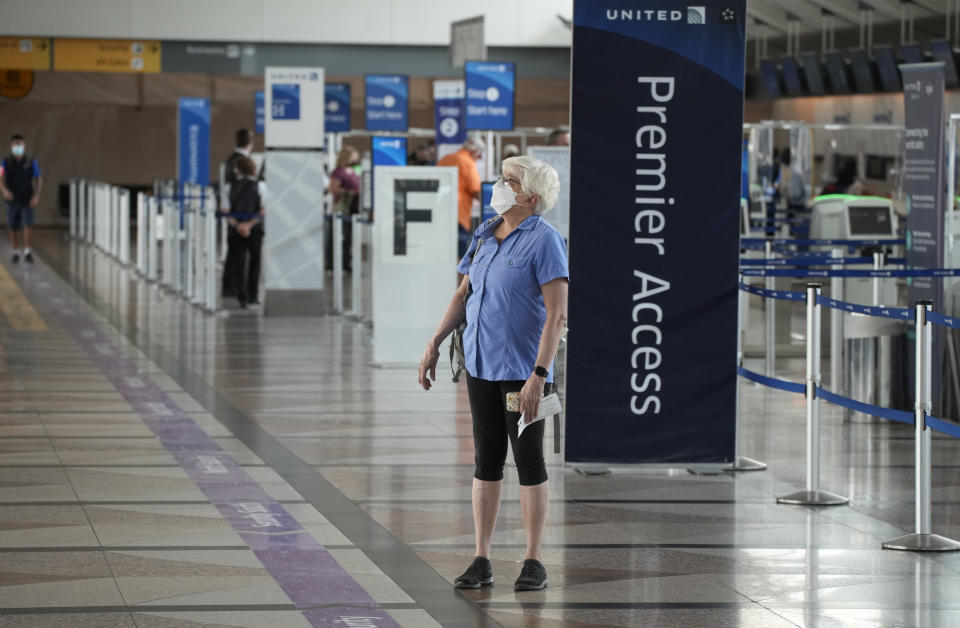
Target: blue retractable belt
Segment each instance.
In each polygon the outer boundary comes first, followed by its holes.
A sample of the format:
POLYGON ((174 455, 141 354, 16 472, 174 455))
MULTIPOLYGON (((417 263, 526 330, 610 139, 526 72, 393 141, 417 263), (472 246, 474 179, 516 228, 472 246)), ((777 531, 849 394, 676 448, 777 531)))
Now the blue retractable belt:
POLYGON ((823 306, 843 311, 869 315, 870 316, 888 318, 898 320, 914 320, 914 310, 910 308, 904 308, 877 306, 867 306, 838 300, 819 295, 817 298, 817 303, 823 306))
POLYGON ((793 393, 803 394, 807 390, 804 384, 768 377, 742 367, 738 367, 737 372, 740 376, 765 386, 793 393))

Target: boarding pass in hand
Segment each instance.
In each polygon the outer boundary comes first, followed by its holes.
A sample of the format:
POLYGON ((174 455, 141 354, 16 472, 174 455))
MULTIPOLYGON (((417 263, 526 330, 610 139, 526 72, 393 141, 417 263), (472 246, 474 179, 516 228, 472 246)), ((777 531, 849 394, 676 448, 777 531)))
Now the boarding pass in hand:
POLYGON ((527 426, 551 416, 560 413, 562 409, 557 393, 553 393, 543 397, 540 403, 538 414, 536 418, 528 424, 525 422, 525 418, 522 413, 518 421, 518 438, 527 426))

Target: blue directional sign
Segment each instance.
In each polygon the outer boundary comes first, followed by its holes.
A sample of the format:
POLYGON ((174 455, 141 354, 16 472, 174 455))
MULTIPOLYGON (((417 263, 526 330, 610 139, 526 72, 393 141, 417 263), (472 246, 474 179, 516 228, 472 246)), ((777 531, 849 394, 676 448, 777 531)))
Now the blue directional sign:
POLYGON ((472 130, 514 130, 515 72, 515 63, 467 61, 465 65, 466 103, 466 128, 472 130))
POLYGON ((498 215, 491 205, 493 188, 495 182, 483 182, 481 185, 481 221, 483 222, 498 215))
POLYGON ((274 83, 272 87, 271 119, 276 120, 300 120, 300 85, 295 83, 286 84, 280 83, 274 83))
POLYGON ((407 143, 406 138, 400 137, 372 137, 373 166, 401 166, 406 165, 407 153, 407 143))
POLYGON ((209 99, 201 98, 180 98, 178 102, 178 130, 177 177, 179 182, 205 185, 209 184, 210 153, 211 104, 209 99))
POLYGON ((407 75, 366 75, 365 80, 365 114, 367 130, 406 131, 408 127, 408 102, 409 98, 408 79, 407 75))
POLYGON ((265 98, 263 89, 255 92, 255 132, 261 135, 264 133, 265 123, 265 98))
POLYGON ((350 131, 351 125, 350 109, 351 99, 350 83, 325 83, 325 131, 330 132, 345 132, 350 131))

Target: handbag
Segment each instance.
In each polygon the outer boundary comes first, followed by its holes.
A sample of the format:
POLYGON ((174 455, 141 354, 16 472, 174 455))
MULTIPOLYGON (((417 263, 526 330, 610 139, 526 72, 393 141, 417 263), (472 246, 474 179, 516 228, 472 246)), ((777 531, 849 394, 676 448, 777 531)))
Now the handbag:
MULTIPOLYGON (((464 316, 455 328, 452 333, 449 351, 453 383, 459 383, 461 375, 465 369, 465 356, 463 342, 463 336, 467 326, 466 313, 464 309, 464 316)), ((476 249, 475 249, 469 265, 472 266, 473 262, 483 243, 483 238, 479 238, 476 249)), ((468 280, 468 290, 463 300, 465 309, 467 302, 472 294, 472 285, 468 280)))

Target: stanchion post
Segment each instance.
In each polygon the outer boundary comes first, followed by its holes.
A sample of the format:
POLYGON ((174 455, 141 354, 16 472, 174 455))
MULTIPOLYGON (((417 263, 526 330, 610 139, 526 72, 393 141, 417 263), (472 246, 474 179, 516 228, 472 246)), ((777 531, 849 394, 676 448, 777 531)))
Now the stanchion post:
MULTIPOLYGON (((767 469, 767 464, 741 455, 741 447, 740 443, 741 435, 740 402, 742 382, 738 371, 736 379, 735 415, 736 419, 735 428, 735 447, 734 458, 731 464, 724 466, 723 470, 731 472, 746 471, 758 471, 767 469)), ((739 370, 743 365, 742 312, 749 304, 743 291, 738 287, 737 341, 737 369, 739 370)), ((740 275, 738 284, 743 282, 743 276, 740 275)))
POLYGON ((932 410, 932 327, 926 318, 932 307, 932 301, 917 301, 915 308, 915 463, 915 532, 883 543, 883 549, 919 551, 960 551, 960 542, 932 533, 931 516, 932 489, 931 470, 931 430, 925 422, 932 410))
POLYGON ((361 224, 359 221, 359 216, 355 214, 351 218, 352 222, 351 237, 351 308, 348 314, 353 317, 358 318, 361 316, 361 309, 360 305, 362 296, 362 270, 361 266, 362 262, 362 241, 361 224))
MULTIPOLYGON (((881 278, 875 275, 872 282, 872 293, 873 300, 872 305, 877 306, 881 305, 881 278)), ((873 252, 873 269, 878 271, 883 269, 885 261, 883 252, 873 252)))
POLYGON ((333 213, 332 220, 333 278, 333 308, 335 313, 343 313, 343 226, 342 217, 333 213))
POLYGON ((145 277, 147 273, 146 264, 146 224, 147 220, 146 215, 146 202, 144 193, 138 191, 137 196, 137 200, 136 253, 136 267, 137 271, 140 275, 145 277))
POLYGON ((147 198, 147 220, 146 233, 147 259, 146 258, 147 269, 146 276, 149 281, 154 282, 157 280, 158 263, 158 232, 157 228, 158 208, 158 202, 156 196, 151 196, 147 198))
POLYGON ((69 234, 71 238, 76 238, 77 220, 78 192, 79 180, 75 177, 70 179, 69 186, 69 234))
POLYGON ((85 179, 80 178, 78 181, 78 204, 76 237, 81 240, 85 240, 85 216, 87 196, 87 188, 85 179))
MULTIPOLYGON (((831 320, 830 356, 831 384, 832 390, 838 393, 844 390, 843 383, 843 356, 844 352, 843 325, 843 312, 835 308, 831 308, 830 312, 831 320)), ((830 298, 837 300, 843 300, 844 296, 843 289, 843 277, 832 277, 830 281, 830 298)), ((837 258, 843 257, 843 248, 832 248, 830 257, 837 258)), ((834 264, 830 267, 835 270, 842 270, 842 265, 834 264)))
POLYGON ((217 251, 217 201, 216 196, 212 188, 208 188, 208 206, 205 216, 205 244, 206 254, 205 258, 206 268, 205 274, 206 284, 205 294, 206 298, 206 309, 211 312, 215 312, 217 308, 217 264, 218 260, 217 251))
MULTIPOLYGON (((766 352, 765 373, 767 377, 775 377, 776 349, 776 331, 775 326, 776 322, 775 299, 764 299, 766 323, 765 327, 766 339, 766 352)), ((768 239, 765 243, 765 256, 767 260, 772 259, 773 253, 773 242, 768 239)), ((769 274, 765 279, 765 286, 767 290, 775 290, 775 277, 769 274)), ((766 265, 767 270, 774 267, 771 265, 766 265)))
POLYGON ((128 266, 130 262, 130 190, 123 188, 120 193, 120 244, 119 251, 120 261, 124 266, 128 266))
POLYGON ((821 333, 821 308, 817 301, 821 293, 821 284, 811 283, 806 286, 806 388, 805 392, 806 404, 806 489, 776 498, 778 503, 785 504, 826 506, 847 504, 850 499, 820 489, 820 403, 815 390, 821 383, 820 351, 821 333))

